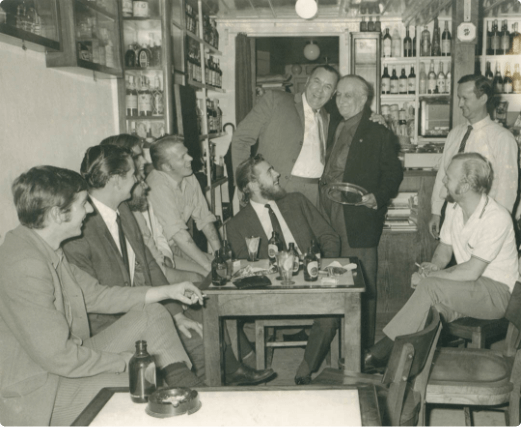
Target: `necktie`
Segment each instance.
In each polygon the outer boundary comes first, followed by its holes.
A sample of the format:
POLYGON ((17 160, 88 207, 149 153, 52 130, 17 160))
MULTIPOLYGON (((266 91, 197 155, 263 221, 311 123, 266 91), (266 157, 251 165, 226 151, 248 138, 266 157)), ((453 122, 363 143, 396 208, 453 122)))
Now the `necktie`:
POLYGON ((282 230, 281 226, 277 217, 270 205, 271 204, 266 204, 265 206, 268 210, 273 231, 277 232, 281 241, 283 246, 283 250, 286 250, 286 244, 284 236, 282 230))
POLYGON ((472 130, 473 129, 471 125, 469 125, 467 131, 464 136, 460 144, 460 146, 458 152, 459 153, 463 153, 465 149, 466 143, 472 130))
POLYGON ((116 221, 118 228, 118 232, 120 245, 123 261, 126 267, 129 274, 130 276, 130 268, 128 255, 125 236, 123 230, 120 217, 118 213, 116 221))
POLYGON ((319 112, 318 109, 315 113, 315 118, 317 125, 319 139, 320 153, 320 160, 322 165, 326 164, 325 163, 325 148, 324 137, 322 119, 319 112))

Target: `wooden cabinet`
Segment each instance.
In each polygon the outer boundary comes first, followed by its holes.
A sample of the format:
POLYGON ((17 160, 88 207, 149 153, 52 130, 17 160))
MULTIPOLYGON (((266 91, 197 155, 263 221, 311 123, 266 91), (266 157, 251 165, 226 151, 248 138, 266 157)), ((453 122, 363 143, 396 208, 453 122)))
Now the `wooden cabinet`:
POLYGON ((108 77, 122 77, 122 72, 120 46, 120 19, 117 0, 98 0, 94 1, 82 0, 58 0, 60 15, 60 23, 62 38, 62 50, 58 52, 49 52, 46 57, 47 67, 60 67, 73 72, 96 72, 108 77))

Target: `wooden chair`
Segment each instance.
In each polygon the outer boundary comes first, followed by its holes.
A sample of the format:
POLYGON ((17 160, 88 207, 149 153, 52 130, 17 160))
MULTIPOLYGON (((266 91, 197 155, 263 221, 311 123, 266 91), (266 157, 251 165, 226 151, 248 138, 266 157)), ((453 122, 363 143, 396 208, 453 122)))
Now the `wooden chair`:
POLYGON ((508 305, 505 316, 509 321, 506 343, 506 350, 502 352, 484 349, 442 348, 434 355, 434 365, 427 388, 426 400, 428 404, 461 405, 465 406, 465 417, 466 425, 472 425, 470 406, 497 406, 507 404, 507 425, 519 425, 519 411, 521 380, 521 352, 520 348, 521 314, 521 283, 517 282, 508 305))
MULTIPOLYGON (((272 354, 274 348, 282 348, 306 346, 308 341, 278 341, 270 339, 266 339, 266 327, 272 330, 271 334, 275 338, 275 332, 274 328, 289 328, 305 326, 311 326, 313 323, 313 319, 305 318, 265 318, 265 319, 255 319, 255 333, 256 341, 255 345, 256 351, 256 365, 257 369, 265 369, 271 366, 272 354)), ((326 358, 327 365, 333 368, 338 368, 340 356, 340 334, 338 330, 330 346, 330 351, 326 358)))
POLYGON ((330 369, 326 369, 312 381, 313 384, 336 385, 355 385, 360 387, 364 384, 371 384, 378 385, 378 394, 381 401, 380 407, 385 409, 382 414, 382 425, 418 425, 424 425, 425 415, 425 391, 431 367, 432 360, 441 329, 440 315, 435 308, 431 308, 426 328, 418 333, 396 337, 390 359, 384 375, 371 375, 330 369))
POLYGON ((459 338, 463 340, 467 348, 485 348, 487 343, 501 339, 506 336, 509 321, 505 318, 488 320, 484 319, 479 319, 468 317, 464 317, 448 323, 444 326, 444 333, 459 338))

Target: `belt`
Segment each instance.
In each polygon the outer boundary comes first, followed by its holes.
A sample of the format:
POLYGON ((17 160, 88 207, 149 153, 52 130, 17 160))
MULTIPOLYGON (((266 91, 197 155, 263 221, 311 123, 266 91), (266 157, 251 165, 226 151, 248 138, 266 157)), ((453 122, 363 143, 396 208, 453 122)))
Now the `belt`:
POLYGON ((291 180, 298 181, 304 183, 311 184, 315 184, 319 182, 319 178, 311 178, 295 176, 296 175, 289 175, 291 176, 291 180))

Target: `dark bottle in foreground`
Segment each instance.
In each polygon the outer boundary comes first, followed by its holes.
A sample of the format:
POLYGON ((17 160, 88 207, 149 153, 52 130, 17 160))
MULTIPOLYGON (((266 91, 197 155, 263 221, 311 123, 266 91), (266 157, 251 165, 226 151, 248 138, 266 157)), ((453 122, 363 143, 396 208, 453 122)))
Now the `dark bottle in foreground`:
POLYGON ((312 240, 311 241, 311 248, 313 253, 316 257, 318 262, 318 267, 320 270, 321 264, 321 250, 320 246, 316 240, 314 239, 312 240))
POLYGON ((268 249, 269 267, 277 265, 277 255, 279 251, 284 250, 282 243, 279 237, 278 232, 274 231, 272 232, 272 236, 270 239, 268 243, 268 249))
POLYGON ((308 250, 304 258, 304 277, 305 281, 316 281, 318 278, 318 273, 319 269, 318 264, 318 260, 315 253, 314 254, 312 245, 308 250))
POLYGON ((147 344, 145 340, 136 341, 136 351, 129 362, 129 385, 131 398, 134 403, 143 403, 147 402, 149 397, 156 389, 156 366, 153 358, 147 351, 147 344))
POLYGON ((223 258, 221 250, 215 251, 215 256, 212 262, 212 267, 211 271, 212 279, 212 284, 215 286, 223 286, 226 284, 228 275, 228 266, 225 259, 223 258))
POLYGON ((292 253, 294 258, 293 267, 293 275, 299 274, 298 273, 300 266, 300 260, 299 255, 294 245, 295 245, 294 242, 290 242, 288 246, 288 250, 292 253))
POLYGON ((226 262, 228 269, 228 278, 232 278, 231 277, 233 273, 233 252, 230 244, 227 239, 223 241, 222 251, 223 257, 225 262, 226 262))

